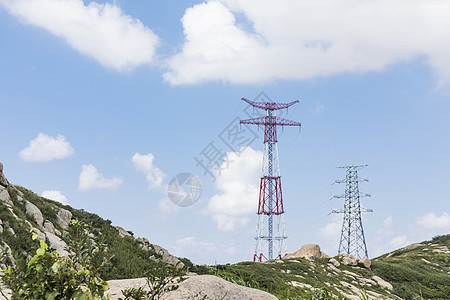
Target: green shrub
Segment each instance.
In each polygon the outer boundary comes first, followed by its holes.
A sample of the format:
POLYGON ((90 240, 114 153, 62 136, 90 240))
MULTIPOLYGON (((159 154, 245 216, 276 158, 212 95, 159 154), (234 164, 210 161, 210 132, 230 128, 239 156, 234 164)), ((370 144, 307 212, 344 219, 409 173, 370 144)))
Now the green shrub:
MULTIPOLYGON (((81 223, 77 221, 72 221, 69 230, 69 235, 73 242, 68 245, 68 250, 71 254, 67 257, 61 257, 56 250, 49 249, 46 243, 41 240, 35 255, 31 258, 25 252, 14 253, 16 265, 2 270, 1 278, 5 286, 11 290, 12 294, 12 300, 20 299, 31 300, 75 299, 79 300, 86 299, 109 299, 109 295, 105 295, 105 291, 109 288, 108 283, 99 277, 100 272, 107 262, 104 258, 99 264, 95 259, 104 254, 104 246, 89 238, 85 226, 81 223)), ((31 239, 36 240, 37 236, 35 233, 31 239)))

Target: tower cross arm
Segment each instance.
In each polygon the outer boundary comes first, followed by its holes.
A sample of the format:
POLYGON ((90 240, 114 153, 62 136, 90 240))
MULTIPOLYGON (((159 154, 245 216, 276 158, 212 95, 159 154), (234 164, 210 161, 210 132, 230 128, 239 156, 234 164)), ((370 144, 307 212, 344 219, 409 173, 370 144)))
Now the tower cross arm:
POLYGON ((248 99, 244 98, 240 99, 246 102, 251 105, 260 109, 267 110, 278 110, 287 108, 299 102, 298 100, 293 101, 289 103, 285 103, 267 102, 258 102, 252 101, 248 99))
POLYGON ((261 117, 249 119, 242 120, 241 119, 240 124, 246 124, 265 125, 271 125, 292 126, 301 126, 301 123, 283 118, 275 116, 264 116, 266 117, 261 117))

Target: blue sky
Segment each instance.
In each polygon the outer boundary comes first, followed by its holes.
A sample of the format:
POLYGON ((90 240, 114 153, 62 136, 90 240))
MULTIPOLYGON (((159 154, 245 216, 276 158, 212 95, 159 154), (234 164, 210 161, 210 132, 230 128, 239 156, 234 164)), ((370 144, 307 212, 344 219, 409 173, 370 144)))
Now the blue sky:
POLYGON ((261 153, 263 146, 263 129, 252 128, 259 138, 238 156, 221 139, 221 134, 235 120, 253 112, 240 98, 256 99, 262 93, 279 102, 301 101, 290 109, 287 118, 302 122, 302 129, 286 128, 280 132, 279 148, 289 252, 293 252, 305 243, 318 243, 327 254, 336 255, 342 216, 328 213, 343 206, 342 200, 328 200, 334 195, 343 193, 344 186, 331 183, 346 176, 336 165, 369 164, 359 175, 370 180, 359 188, 373 197, 362 200, 364 206, 375 210, 363 218, 370 257, 450 231, 450 171, 449 111, 450 41, 448 36, 450 5, 447 1, 402 0, 369 2, 339 1, 221 1, 158 1, 0 0, 0 100, 2 132, 0 140, 0 159, 10 182, 97 214, 141 236, 197 263, 221 263, 251 260, 253 253, 261 153), (183 171, 198 175, 203 183, 202 198, 192 207, 178 208, 167 199, 166 187, 172 177, 183 171), (214 180, 194 161, 211 142, 232 160, 214 180))

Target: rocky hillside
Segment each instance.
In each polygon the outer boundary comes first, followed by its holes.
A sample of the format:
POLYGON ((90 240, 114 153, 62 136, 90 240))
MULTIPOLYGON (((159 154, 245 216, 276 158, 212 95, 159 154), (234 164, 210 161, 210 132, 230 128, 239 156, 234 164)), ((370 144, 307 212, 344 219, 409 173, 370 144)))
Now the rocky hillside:
POLYGON ((33 253, 37 249, 38 243, 32 240, 30 231, 38 235, 40 240, 45 240, 51 248, 55 249, 63 256, 67 255, 64 234, 68 227, 70 219, 77 219, 92 227, 91 234, 100 239, 107 245, 113 268, 103 275, 104 280, 141 277, 145 275, 145 270, 151 266, 156 258, 163 258, 170 263, 175 264, 180 260, 170 254, 167 250, 159 246, 151 244, 146 238, 134 238, 133 233, 118 226, 113 226, 110 220, 105 220, 97 215, 82 210, 78 210, 58 202, 43 198, 22 187, 11 185, 3 174, 3 165, 0 164, 0 250, 6 249, 9 253, 8 257, 4 259, 3 264, 10 264, 14 261, 10 251, 33 253))
MULTIPOLYGON (((178 290, 168 295, 164 299, 335 299, 450 299, 450 235, 436 237, 430 241, 414 244, 379 257, 371 261, 367 259, 358 260, 350 255, 331 257, 320 251, 319 245, 310 244, 303 246, 300 250, 289 255, 284 260, 276 260, 265 263, 242 262, 237 264, 218 265, 214 266, 194 265, 187 259, 180 259, 189 268, 190 272, 187 280, 181 283, 178 290)), ((146 238, 135 238, 131 232, 117 226, 113 226, 111 221, 103 219, 97 215, 81 210, 41 197, 22 187, 11 185, 2 173, 3 167, 0 163, 0 248, 9 254, 0 262, 2 266, 15 263, 10 251, 34 253, 38 244, 30 239, 30 231, 34 232, 62 255, 67 255, 65 235, 70 219, 77 219, 91 226, 91 234, 95 237, 103 239, 112 258, 111 263, 112 267, 103 274, 102 279, 109 280, 110 292, 114 299, 119 299, 121 290, 131 287, 137 288, 145 285, 145 271, 155 266, 155 258, 163 258, 171 264, 177 264, 180 260, 169 254, 164 248, 151 244, 146 238)))
POLYGON ((267 291, 275 295, 280 299, 450 299, 450 235, 434 237, 432 241, 428 241, 411 245, 384 255, 371 261, 367 259, 358 260, 350 255, 340 255, 332 258, 320 251, 320 246, 313 244, 305 245, 298 251, 289 255, 284 260, 276 260, 265 263, 244 262, 232 265, 204 266, 191 266, 192 271, 202 274, 214 274, 233 282, 267 291))

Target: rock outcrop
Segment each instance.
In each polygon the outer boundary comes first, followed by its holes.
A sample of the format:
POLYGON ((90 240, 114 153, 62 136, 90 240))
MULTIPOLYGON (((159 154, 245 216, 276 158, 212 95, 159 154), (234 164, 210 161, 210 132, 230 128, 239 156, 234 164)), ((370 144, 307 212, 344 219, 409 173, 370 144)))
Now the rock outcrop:
POLYGON ((368 269, 370 269, 371 265, 371 260, 366 257, 365 257, 361 259, 360 259, 358 263, 362 265, 364 267, 368 269))
POLYGON ((10 185, 3 172, 3 165, 0 161, 0 185, 6 187, 9 185, 10 185))
POLYGON ((14 205, 11 199, 7 189, 3 186, 0 185, 0 201, 4 202, 7 205, 12 206, 10 207, 14 206, 14 205))
POLYGON ((342 264, 352 266, 356 266, 358 263, 357 259, 352 255, 350 254, 341 254, 337 257, 341 260, 342 264))
POLYGON ((26 213, 31 216, 40 227, 43 227, 44 218, 40 210, 32 203, 28 201, 26 201, 25 204, 26 213))
POLYGON ((127 231, 123 228, 119 226, 114 226, 118 231, 120 236, 124 237, 127 236, 132 237, 132 235, 127 231))
POLYGON ((48 220, 45 220, 43 225, 44 231, 57 235, 61 235, 60 231, 55 228, 53 224, 53 223, 48 220))
POLYGON ((67 245, 67 244, 57 236, 54 234, 47 232, 45 234, 49 243, 49 246, 57 251, 61 256, 66 257, 70 254, 66 251, 67 245))
POLYGON ((184 264, 176 257, 171 254, 164 248, 160 246, 154 244, 150 244, 150 242, 145 238, 138 238, 137 240, 141 245, 141 247, 145 250, 149 250, 151 247, 158 254, 162 256, 162 258, 170 264, 174 265, 178 265, 180 267, 184 267, 184 264))
POLYGON ((72 217, 72 213, 69 211, 65 209, 60 208, 56 216, 57 223, 63 228, 66 229, 69 227, 69 223, 72 217))
POLYGON ((378 284, 380 286, 384 288, 389 290, 393 290, 393 285, 388 282, 377 276, 372 276, 372 279, 375 280, 378 284))
POLYGON ((315 244, 307 244, 302 246, 299 250, 293 253, 287 254, 284 258, 284 259, 295 258, 304 258, 309 260, 313 260, 317 258, 327 258, 331 257, 329 256, 325 253, 321 252, 320 247, 319 245, 315 244))
MULTIPOLYGON (((193 276, 180 283, 178 289, 167 293, 160 298, 163 300, 195 300, 199 299, 216 300, 240 300, 244 299, 255 300, 276 300, 276 297, 266 292, 259 290, 241 286, 212 275, 201 275, 199 276, 193 276)), ((145 278, 139 278, 141 279, 121 280, 115 280, 109 281, 110 289, 108 293, 114 294, 111 299, 118 299, 122 297, 121 290, 133 287, 138 288, 138 287, 147 286, 145 278)))

